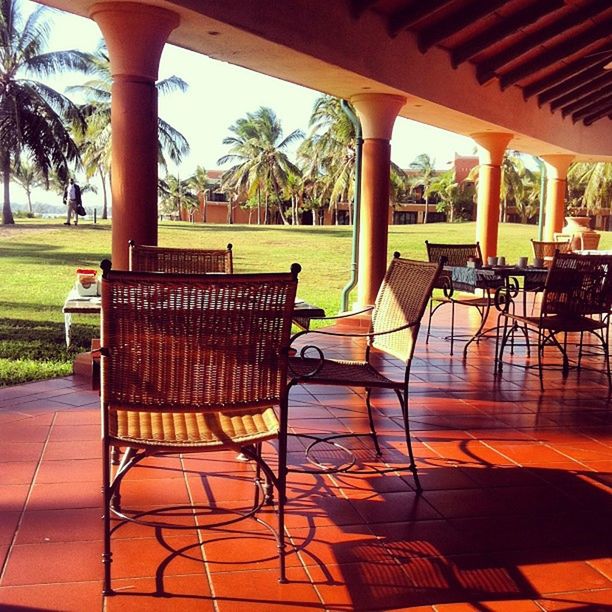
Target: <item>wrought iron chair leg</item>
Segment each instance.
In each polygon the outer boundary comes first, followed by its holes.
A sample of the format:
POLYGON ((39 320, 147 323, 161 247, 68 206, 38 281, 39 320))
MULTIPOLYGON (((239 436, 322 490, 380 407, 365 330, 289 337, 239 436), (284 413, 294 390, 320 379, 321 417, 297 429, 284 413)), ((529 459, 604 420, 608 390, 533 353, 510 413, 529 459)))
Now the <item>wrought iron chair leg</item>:
POLYGON ((450 356, 453 356, 454 352, 454 337, 455 315, 455 304, 452 300, 451 303, 451 337, 450 344, 451 342, 450 351, 450 356))
POLYGON ((103 590, 103 594, 107 596, 114 594, 111 584, 111 564, 112 560, 111 543, 111 525, 110 521, 111 507, 111 501, 110 480, 111 476, 110 469, 110 465, 111 459, 109 446, 104 440, 103 445, 103 472, 102 476, 104 505, 103 520, 103 525, 104 537, 102 560, 104 569, 103 590))
POLYGON ((429 306, 429 314, 427 330, 425 343, 428 344, 430 336, 431 322, 433 314, 433 297, 430 297, 429 306))
POLYGON ((543 332, 540 330, 538 330, 538 367, 541 391, 544 391, 543 378, 543 363, 542 363, 544 348, 544 343, 545 341, 543 332))
POLYGON ((405 383, 403 393, 397 389, 395 390, 399 400, 404 424, 404 428, 408 453, 410 462, 408 468, 412 473, 414 478, 417 492, 422 492, 422 487, 418 475, 416 463, 412 447, 408 411, 408 387, 405 383))
POLYGON ((286 569, 285 530, 284 526, 285 522, 286 489, 287 467, 287 445, 288 423, 288 398, 287 395, 281 403, 280 426, 278 444, 279 448, 278 453, 278 476, 276 482, 278 493, 278 539, 279 561, 279 583, 287 583, 286 569))
POLYGON ((260 464, 261 454, 261 443, 257 443, 255 446, 255 452, 259 460, 255 461, 256 465, 255 479, 254 480, 255 484, 254 503, 253 508, 257 508, 259 504, 259 500, 261 483, 261 468, 260 464))
POLYGON ((376 451, 376 455, 379 456, 382 454, 378 441, 373 417, 371 404, 370 400, 371 394, 371 389, 366 387, 366 403, 369 423, 370 429, 370 435, 372 438, 374 446, 376 451))

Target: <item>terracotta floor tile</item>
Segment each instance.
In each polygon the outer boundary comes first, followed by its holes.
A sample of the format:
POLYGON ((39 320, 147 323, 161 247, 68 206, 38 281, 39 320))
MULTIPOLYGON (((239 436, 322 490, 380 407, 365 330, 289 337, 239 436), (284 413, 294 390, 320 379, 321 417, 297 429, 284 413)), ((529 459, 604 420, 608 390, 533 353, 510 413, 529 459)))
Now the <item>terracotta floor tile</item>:
POLYGON ((547 551, 532 550, 527 553, 523 552, 512 552, 497 557, 497 561, 510 572, 522 576, 540 596, 569 591, 587 591, 595 589, 612 589, 612 582, 585 562, 577 560, 570 560, 548 561, 548 555, 547 551), (543 558, 544 562, 539 562, 539 558, 543 558))
POLYGON ((427 502, 425 498, 413 492, 390 492, 392 493, 374 494, 358 499, 350 499, 355 508, 362 517, 366 524, 397 522, 403 522, 411 520, 424 520, 441 518, 441 514, 427 502))
POLYGON ((170 530, 166 530, 158 539, 154 537, 131 539, 113 539, 111 547, 113 555, 112 571, 113 579, 146 577, 153 575, 157 572, 165 576, 204 573, 204 563, 196 531, 187 531, 182 535, 175 535, 176 531, 168 535, 170 530))
POLYGON ((54 424, 49 437, 50 442, 67 441, 71 442, 88 441, 94 441, 99 443, 101 436, 101 429, 99 423, 93 424, 65 425, 54 424))
POLYGON ((43 458, 43 460, 54 460, 91 459, 100 458, 102 448, 100 440, 92 441, 63 441, 49 442, 46 447, 43 458))
POLYGON ((63 482, 65 483, 35 484, 27 504, 27 510, 48 510, 74 508, 101 508, 103 501, 99 482, 82 482, 77 484, 70 482, 63 482))
POLYGON ((130 478, 129 472, 121 484, 121 489, 122 503, 127 507, 132 507, 146 509, 147 506, 152 506, 176 504, 185 504, 189 503, 187 488, 183 479, 179 478, 154 479, 146 480, 134 480, 130 478))
POLYGON ((102 603, 102 583, 97 581, 48 584, 36 584, 24 586, 0 586, 0 608, 8 612, 20 610, 59 610, 67 612, 83 612, 83 610, 100 610, 102 603))
POLYGON ((43 448, 43 443, 19 442, 8 442, 0 445, 0 462, 27 462, 38 461, 41 455, 43 448))
POLYGON ((8 511, 0 510, 0 544, 7 545, 11 543, 21 516, 21 511, 8 511))
POLYGON ((0 485, 0 508, 4 511, 10 512, 15 511, 21 511, 25 504, 30 487, 26 484, 20 484, 16 485, 0 485))
POLYGON ((36 462, 30 461, 25 462, 12 462, 0 463, 0 485, 8 485, 29 484, 32 480, 37 464, 36 462))
POLYGON ((537 602, 545 612, 556 612, 561 611, 574 612, 577 610, 582 610, 590 612, 609 612, 612 607, 612 589, 597 590, 570 592, 564 592, 557 595, 537 600, 537 602))
POLYGON ((215 608, 206 577, 203 573, 190 575, 166 576, 157 585, 154 578, 138 578, 114 580, 113 585, 115 595, 105 598, 105 612, 141 612, 145 609, 149 612, 174 612, 178 610, 182 612, 213 612, 215 608), (158 594, 163 591, 163 597, 158 594))
POLYGON ((102 467, 100 459, 73 459, 69 460, 48 460, 42 461, 36 475, 36 483, 41 484, 85 482, 97 482, 101 487, 101 479, 102 467))
POLYGON ((220 612, 252 612, 259 609, 269 611, 297 611, 307 609, 323 609, 319 599, 304 570, 300 567, 289 567, 287 571, 288 583, 279 585, 278 578, 278 570, 274 569, 248 572, 220 572, 212 575, 212 582, 216 603, 220 612))
POLYGON ((497 600, 487 601, 475 601, 472 603, 453 603, 437 605, 435 607, 436 612, 478 612, 485 610, 488 612, 541 612, 541 608, 533 601, 520 599, 511 599, 504 601, 497 600))
POLYGON ((23 515, 22 521, 17 535, 16 544, 31 544, 49 542, 90 541, 102 539, 103 527, 101 517, 102 513, 100 509, 94 508, 86 508, 84 509, 64 509, 54 510, 26 511, 23 515))
POLYGON ((34 585, 63 582, 64 583, 92 581, 100 580, 102 573, 101 557, 102 547, 101 541, 87 542, 47 542, 40 544, 27 544, 14 546, 10 552, 8 566, 2 580, 1 586, 34 585))

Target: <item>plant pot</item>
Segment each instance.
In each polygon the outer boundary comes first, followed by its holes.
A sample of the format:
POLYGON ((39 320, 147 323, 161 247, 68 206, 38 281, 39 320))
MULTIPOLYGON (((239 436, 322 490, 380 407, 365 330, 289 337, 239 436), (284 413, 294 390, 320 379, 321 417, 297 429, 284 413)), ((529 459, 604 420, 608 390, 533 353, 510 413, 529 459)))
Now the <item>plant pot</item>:
POLYGON ((570 250, 574 251, 584 249, 596 249, 601 235, 590 227, 591 222, 591 218, 587 216, 577 216, 575 217, 565 217, 566 223, 562 230, 562 234, 571 236, 570 250))

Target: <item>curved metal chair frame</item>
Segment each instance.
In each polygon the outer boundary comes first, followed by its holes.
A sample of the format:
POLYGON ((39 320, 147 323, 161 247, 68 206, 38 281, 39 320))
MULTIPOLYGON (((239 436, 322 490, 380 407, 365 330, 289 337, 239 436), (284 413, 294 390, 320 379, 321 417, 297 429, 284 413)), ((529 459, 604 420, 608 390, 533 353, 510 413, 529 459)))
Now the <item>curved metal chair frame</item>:
POLYGON ((297 287, 298 264, 293 264, 291 274, 194 275, 111 271, 109 261, 105 261, 102 282, 101 399, 103 429, 104 560, 104 592, 111 595, 111 536, 126 520, 160 528, 205 529, 212 525, 182 524, 176 518, 188 513, 193 519, 211 507, 176 506, 152 511, 122 508, 120 486, 130 469, 149 456, 230 450, 241 453, 255 462, 253 507, 235 517, 218 521, 217 526, 254 516, 263 504, 272 503, 273 488, 278 492, 278 529, 262 521, 277 537, 281 581, 285 581, 284 505, 286 500, 286 474, 288 378, 288 358, 292 314, 297 287), (278 439, 278 466, 276 473, 261 456, 262 441, 278 439), (119 446, 127 449, 118 468, 112 476, 111 449, 119 446), (111 514, 121 521, 111 529, 111 514))
POLYGON ((233 274, 233 264, 232 243, 228 244, 226 249, 208 249, 163 247, 146 245, 138 245, 133 241, 129 241, 129 269, 133 271, 195 274, 216 273, 233 274))
MULTIPOLYGON (((454 342, 457 337, 454 332, 455 324, 455 305, 469 306, 477 309, 481 321, 478 331, 470 337, 463 350, 463 356, 466 357, 469 345, 480 338, 494 299, 489 288, 481 288, 482 294, 473 296, 459 292, 463 289, 454 286, 452 278, 449 272, 443 270, 439 277, 434 289, 442 290, 444 294, 432 294, 429 304, 429 313, 426 340, 427 345, 431 332, 431 325, 432 317, 439 308, 445 304, 451 304, 451 316, 450 355, 454 355, 454 342)), ((453 244, 431 243, 425 240, 429 262, 442 262, 442 266, 467 266, 469 260, 473 260, 477 266, 482 265, 482 255, 479 243, 469 244, 453 244)))
POLYGON ((516 294, 503 286, 496 291, 495 304, 499 311, 498 328, 504 321, 495 361, 495 372, 502 372, 504 349, 513 331, 519 326, 536 331, 538 342, 538 369, 541 386, 543 390, 543 354, 546 346, 553 345, 561 352, 563 377, 567 377, 569 370, 569 359, 567 353, 567 334, 580 333, 580 347, 577 366, 579 368, 582 355, 582 341, 584 333, 590 333, 598 340, 602 348, 609 385, 612 390, 608 338, 609 315, 612 304, 612 256, 584 255, 556 252, 545 282, 539 316, 516 315, 511 309, 512 301, 516 294), (565 335, 561 343, 557 337, 558 333, 565 335))
MULTIPOLYGON (((312 346, 303 347, 298 356, 290 358, 289 365, 296 384, 340 385, 365 388, 370 431, 364 435, 371 437, 377 454, 381 456, 381 449, 377 438, 371 403, 371 393, 374 388, 391 389, 396 393, 400 406, 410 464, 405 469, 412 471, 417 489, 421 490, 410 437, 408 395, 410 368, 421 320, 433 287, 441 271, 442 264, 414 261, 400 258, 399 253, 395 253, 378 293, 372 312, 372 321, 369 333, 347 333, 325 329, 301 332, 295 335, 294 339, 308 333, 329 337, 361 338, 366 340, 364 360, 327 359, 320 348, 312 346), (398 381, 392 380, 380 372, 371 362, 372 349, 377 349, 400 360, 405 364, 404 377, 398 381), (317 353, 317 357, 308 357, 307 352, 313 348, 317 353)), ((359 434, 333 434, 324 438, 314 438, 314 445, 319 441, 333 441, 341 437, 360 435, 359 434)), ((387 469, 376 469, 371 472, 380 473, 399 470, 398 466, 387 469)), ((314 473, 330 472, 330 469, 305 470, 314 473)), ((344 470, 350 469, 354 464, 352 460, 344 470)), ((339 317, 331 317, 324 320, 333 320, 339 317)))

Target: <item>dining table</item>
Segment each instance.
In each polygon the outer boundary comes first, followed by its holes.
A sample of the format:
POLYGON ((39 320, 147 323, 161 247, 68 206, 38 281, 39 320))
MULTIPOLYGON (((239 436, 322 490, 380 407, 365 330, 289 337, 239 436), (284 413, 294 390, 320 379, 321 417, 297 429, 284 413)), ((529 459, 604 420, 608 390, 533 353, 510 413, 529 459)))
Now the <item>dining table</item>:
POLYGON ((548 271, 546 268, 531 266, 505 265, 497 266, 444 266, 443 270, 450 278, 449 288, 446 292, 450 298, 454 291, 473 293, 481 289, 489 298, 481 315, 481 321, 479 327, 469 338, 464 348, 464 355, 467 355, 467 347, 473 343, 477 343, 482 339, 490 336, 491 332, 497 332, 497 325, 485 329, 485 327, 491 307, 494 303, 494 299, 491 293, 503 286, 509 287, 512 285, 514 290, 521 290, 523 295, 523 314, 527 313, 527 292, 541 290, 544 285, 548 271), (523 280, 522 287, 518 281, 519 277, 523 280))

